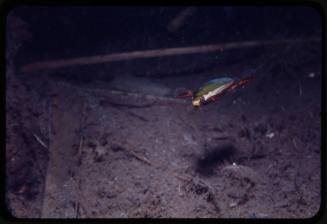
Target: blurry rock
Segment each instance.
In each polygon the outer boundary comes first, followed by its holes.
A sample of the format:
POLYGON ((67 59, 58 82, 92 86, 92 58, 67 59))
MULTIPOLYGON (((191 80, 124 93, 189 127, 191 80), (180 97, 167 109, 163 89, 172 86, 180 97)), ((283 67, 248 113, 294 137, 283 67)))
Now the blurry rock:
POLYGON ((228 165, 223 168, 222 170, 224 174, 228 177, 242 181, 250 182, 254 184, 257 184, 263 181, 261 177, 256 171, 249 167, 241 165, 237 165, 236 163, 231 164, 233 165, 228 165))
POLYGON ((96 146, 95 153, 96 154, 94 159, 96 162, 100 162, 104 161, 104 157, 106 154, 106 148, 102 146, 98 146, 97 148, 96 146))
POLYGON ((272 138, 276 135, 272 132, 271 133, 268 133, 267 132, 266 137, 271 139, 272 138))
POLYGON ((232 208, 237 206, 239 204, 236 202, 232 202, 229 204, 229 208, 230 206, 232 208))

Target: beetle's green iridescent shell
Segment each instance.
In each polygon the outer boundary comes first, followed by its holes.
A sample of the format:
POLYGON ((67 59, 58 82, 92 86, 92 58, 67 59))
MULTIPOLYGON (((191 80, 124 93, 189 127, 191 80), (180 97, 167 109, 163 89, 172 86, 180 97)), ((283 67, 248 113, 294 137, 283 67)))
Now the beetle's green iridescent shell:
POLYGON ((226 77, 222 78, 220 78, 212 80, 203 84, 194 95, 194 99, 192 100, 198 100, 205 95, 214 90, 222 86, 233 82, 234 80, 234 79, 226 77))

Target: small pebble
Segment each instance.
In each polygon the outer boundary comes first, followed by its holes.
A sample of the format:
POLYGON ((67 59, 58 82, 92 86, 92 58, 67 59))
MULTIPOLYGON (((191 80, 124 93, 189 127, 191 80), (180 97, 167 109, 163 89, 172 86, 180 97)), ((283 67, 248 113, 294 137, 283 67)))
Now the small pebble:
POLYGON ((267 136, 265 137, 269 138, 273 138, 275 134, 272 132, 265 135, 267 136))

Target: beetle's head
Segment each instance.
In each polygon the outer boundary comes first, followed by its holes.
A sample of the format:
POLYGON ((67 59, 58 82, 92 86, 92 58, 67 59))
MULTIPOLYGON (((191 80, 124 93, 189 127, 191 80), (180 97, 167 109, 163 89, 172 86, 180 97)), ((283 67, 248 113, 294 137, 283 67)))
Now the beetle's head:
POLYGON ((201 106, 206 104, 208 102, 203 98, 205 97, 202 97, 194 99, 193 98, 192 103, 193 107, 199 108, 201 106))
POLYGON ((200 107, 201 103, 201 100, 199 99, 194 99, 196 100, 192 100, 192 103, 193 107, 200 107))

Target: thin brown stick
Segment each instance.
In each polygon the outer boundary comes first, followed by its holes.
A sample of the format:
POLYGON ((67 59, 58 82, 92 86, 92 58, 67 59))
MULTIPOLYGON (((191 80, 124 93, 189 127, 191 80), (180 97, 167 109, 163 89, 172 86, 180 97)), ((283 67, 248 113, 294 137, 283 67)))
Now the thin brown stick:
POLYGON ((133 151, 129 149, 126 149, 129 153, 139 160, 142 161, 147 164, 151 166, 153 166, 153 165, 149 160, 144 157, 139 155, 133 151))
POLYGON ((214 188, 214 187, 202 180, 198 178, 193 177, 188 175, 182 175, 175 172, 169 172, 170 174, 179 179, 183 181, 190 182, 192 181, 193 183, 198 184, 204 187, 208 187, 206 188, 213 190, 214 188))
POLYGON ((139 153, 134 152, 132 148, 134 148, 132 143, 126 142, 124 145, 124 147, 119 146, 121 144, 118 144, 118 145, 120 149, 127 151, 129 153, 137 159, 151 166, 154 166, 152 162, 151 162, 146 158, 145 157, 138 154, 139 153))
POLYGON ((182 176, 179 174, 174 172, 170 173, 177 178, 184 181, 188 182, 192 181, 192 178, 187 176, 182 176))
POLYGON ((52 124, 51 124, 52 108, 52 102, 48 99, 46 103, 47 105, 47 121, 48 137, 48 144, 50 148, 51 140, 52 124))
POLYGON ((318 38, 310 38, 306 39, 293 39, 279 40, 257 41, 236 42, 215 44, 207 45, 186 47, 174 48, 159 49, 142 51, 138 51, 119 53, 101 55, 86 57, 82 57, 69 59, 49 60, 51 61, 37 62, 33 63, 24 65, 21 70, 23 72, 31 72, 39 70, 48 69, 54 69, 73 66, 95 64, 127 60, 146 58, 150 58, 159 57, 180 55, 189 54, 196 54, 213 52, 218 51, 222 51, 231 49, 244 48, 249 48, 263 46, 279 45, 292 43, 311 42, 317 42, 321 40, 318 38))
POLYGON ((83 146, 84 140, 83 135, 81 135, 80 140, 78 151, 77 157, 78 159, 78 166, 81 166, 82 162, 82 155, 81 157, 82 153, 83 146))
MULTIPOLYGON (((83 105, 82 115, 79 124, 79 145, 77 155, 77 165, 81 170, 82 162, 82 155, 84 147, 84 140, 83 129, 86 117, 86 114, 85 105, 83 105)), ((79 218, 80 216, 80 210, 83 203, 84 196, 83 195, 81 191, 82 191, 82 178, 80 174, 80 172, 78 172, 76 176, 77 188, 77 195, 78 195, 76 203, 75 218, 79 218)))
POLYGON ((78 201, 75 205, 75 218, 79 218, 79 212, 80 204, 78 201))

